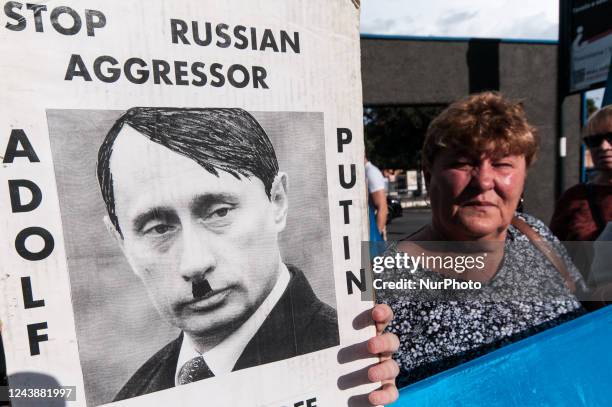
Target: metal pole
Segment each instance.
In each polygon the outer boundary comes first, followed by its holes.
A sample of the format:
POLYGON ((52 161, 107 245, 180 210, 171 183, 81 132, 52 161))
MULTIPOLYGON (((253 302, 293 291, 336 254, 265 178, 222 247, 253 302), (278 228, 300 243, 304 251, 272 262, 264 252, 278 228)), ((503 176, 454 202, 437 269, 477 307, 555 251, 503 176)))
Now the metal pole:
POLYGON ((556 127, 557 133, 557 152, 555 182, 555 199, 556 201, 565 190, 565 181, 564 183, 565 174, 566 138, 564 135, 563 116, 563 104, 565 97, 560 83, 557 90, 557 101, 556 105, 557 113, 556 127))
POLYGON ((564 173, 566 146, 566 140, 563 133, 563 104, 565 96, 567 92, 568 68, 569 60, 565 58, 570 42, 568 37, 567 20, 571 12, 571 0, 559 0, 559 42, 557 56, 557 73, 556 112, 556 147, 557 151, 555 163, 556 164, 554 186, 555 184, 555 199, 556 201, 564 190, 564 181, 565 173, 564 173))
MULTIPOLYGON (((587 179, 586 174, 586 149, 584 144, 581 140, 580 147, 580 179, 579 177, 581 183, 586 183, 587 179)), ((586 92, 581 92, 581 123, 580 128, 582 129, 586 123, 588 116, 588 108, 587 101, 586 92)))
POLYGON ((602 107, 612 104, 612 57, 611 55, 611 60, 608 69, 608 77, 605 91, 604 96, 602 103, 602 107))

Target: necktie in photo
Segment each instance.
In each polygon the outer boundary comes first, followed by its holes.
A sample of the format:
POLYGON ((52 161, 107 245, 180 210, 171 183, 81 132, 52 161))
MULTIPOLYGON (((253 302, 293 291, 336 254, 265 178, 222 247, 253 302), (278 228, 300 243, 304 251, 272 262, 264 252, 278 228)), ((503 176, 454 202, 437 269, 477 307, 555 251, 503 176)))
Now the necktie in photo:
POLYGON ((186 362, 181 368, 179 372, 178 379, 178 383, 181 385, 205 379, 212 377, 214 377, 214 373, 210 369, 204 360, 203 356, 198 356, 186 362))

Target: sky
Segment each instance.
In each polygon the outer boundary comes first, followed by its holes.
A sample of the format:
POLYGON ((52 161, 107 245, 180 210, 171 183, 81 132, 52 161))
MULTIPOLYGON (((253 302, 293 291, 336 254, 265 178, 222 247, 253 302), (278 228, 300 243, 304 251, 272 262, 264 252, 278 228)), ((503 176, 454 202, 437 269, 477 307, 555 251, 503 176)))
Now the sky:
POLYGON ((558 36, 558 0, 390 0, 362 0, 361 19, 361 33, 427 36, 482 37, 556 40, 558 36))
MULTIPOLYGON (((361 33, 374 34, 417 36, 498 38, 511 39, 558 40, 558 28, 559 0, 383 0, 361 0, 361 33)), ((599 105, 603 97, 603 90, 588 92, 587 97, 594 99, 599 105)))

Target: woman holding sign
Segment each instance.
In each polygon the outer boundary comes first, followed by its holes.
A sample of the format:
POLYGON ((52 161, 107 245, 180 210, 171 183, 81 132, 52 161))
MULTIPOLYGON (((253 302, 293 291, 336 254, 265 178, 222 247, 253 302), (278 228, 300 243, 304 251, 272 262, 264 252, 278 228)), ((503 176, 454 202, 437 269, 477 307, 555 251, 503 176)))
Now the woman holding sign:
POLYGON ((396 357, 401 369, 398 384, 405 385, 457 365, 514 341, 573 318, 583 311, 580 304, 572 293, 581 281, 580 276, 556 238, 539 219, 515 212, 522 196, 528 169, 536 156, 537 142, 535 130, 527 121, 522 106, 494 93, 487 92, 467 97, 452 104, 433 121, 428 129, 423 149, 423 166, 431 203, 432 217, 428 224, 397 246, 397 251, 411 254, 412 264, 393 270, 402 277, 416 282, 404 285, 413 289, 382 296, 383 302, 389 302, 396 316, 389 330, 399 335, 401 344, 396 357), (470 267, 452 270, 446 267, 446 259, 453 259, 449 264, 468 264, 471 257, 487 259, 482 269, 473 260, 470 267), (444 285, 447 281, 460 282, 478 282, 479 289, 452 289, 465 284, 444 285), (439 243, 444 241, 444 250, 440 249, 439 243))

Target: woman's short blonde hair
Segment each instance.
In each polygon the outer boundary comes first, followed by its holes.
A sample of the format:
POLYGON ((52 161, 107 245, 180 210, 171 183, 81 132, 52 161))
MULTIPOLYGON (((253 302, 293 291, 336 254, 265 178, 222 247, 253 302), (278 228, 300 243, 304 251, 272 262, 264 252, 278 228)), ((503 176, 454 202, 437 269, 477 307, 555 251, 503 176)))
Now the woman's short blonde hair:
POLYGON ((586 136, 612 130, 612 105, 607 105, 596 112, 590 117, 586 125, 583 130, 584 137, 586 136))
POLYGON ((500 157, 508 155, 524 155, 527 166, 531 165, 535 159, 538 148, 538 140, 536 130, 527 121, 525 112, 521 103, 511 101, 494 92, 483 92, 474 94, 453 103, 432 121, 426 133, 422 154, 423 168, 427 170, 431 169, 436 156, 445 149, 469 156, 479 156, 483 154, 489 154, 494 157, 500 157))

